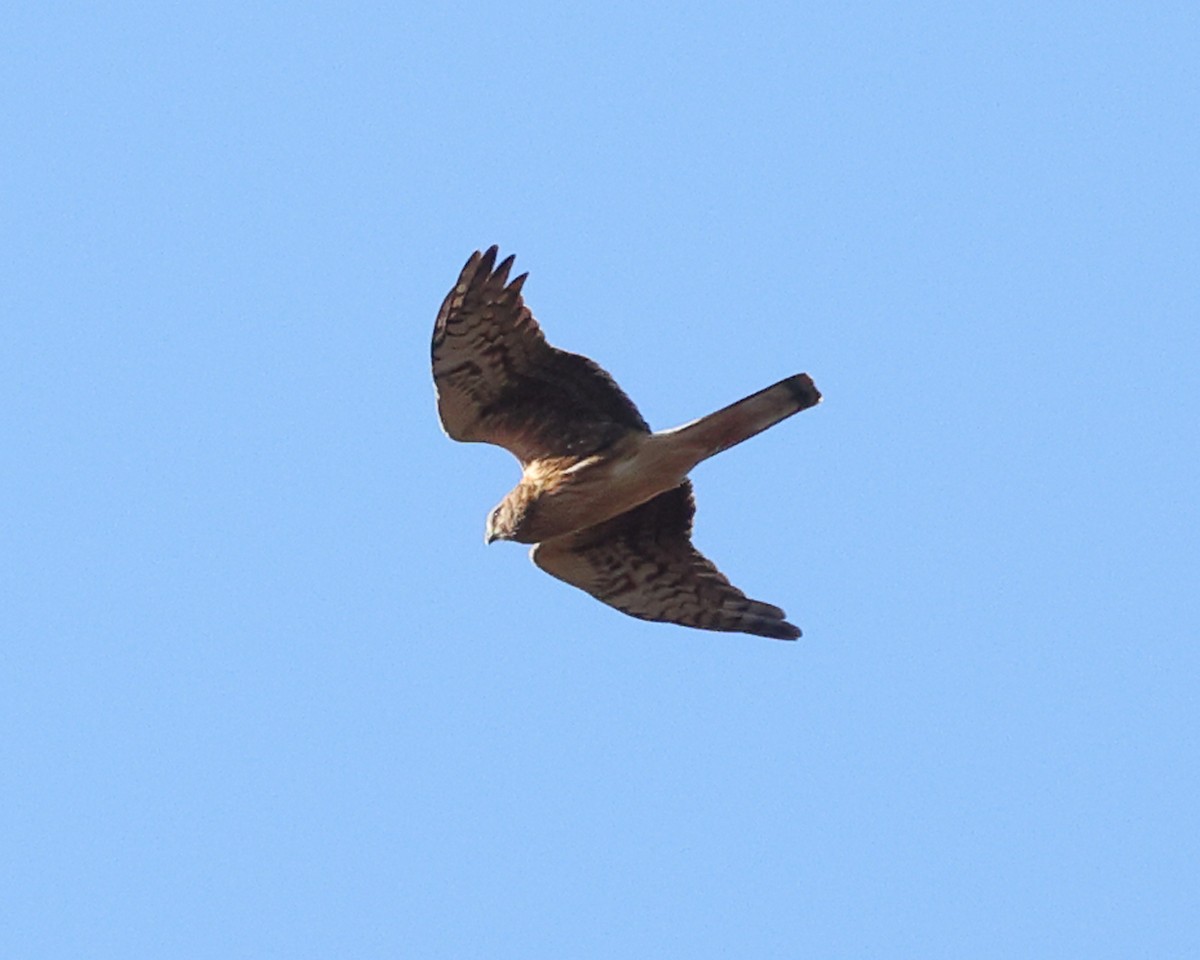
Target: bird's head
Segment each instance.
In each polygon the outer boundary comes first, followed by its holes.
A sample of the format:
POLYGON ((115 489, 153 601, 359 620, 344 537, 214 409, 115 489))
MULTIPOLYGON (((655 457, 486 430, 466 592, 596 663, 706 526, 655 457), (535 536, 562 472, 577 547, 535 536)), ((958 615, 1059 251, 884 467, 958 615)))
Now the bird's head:
POLYGON ((527 537, 534 505, 520 487, 504 498, 489 514, 485 531, 485 543, 490 544, 498 540, 513 540, 521 542, 534 542, 527 537))
POLYGON ((485 543, 489 545, 497 540, 511 539, 511 527, 506 518, 505 504, 503 502, 492 510, 488 517, 485 532, 485 543))

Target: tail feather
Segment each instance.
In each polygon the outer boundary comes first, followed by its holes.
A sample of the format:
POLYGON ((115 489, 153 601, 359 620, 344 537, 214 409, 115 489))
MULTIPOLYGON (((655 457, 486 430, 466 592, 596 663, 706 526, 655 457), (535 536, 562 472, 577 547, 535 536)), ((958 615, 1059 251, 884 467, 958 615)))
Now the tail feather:
POLYGON ((801 373, 785 379, 704 417, 670 431, 679 440, 698 450, 700 460, 706 459, 754 436, 781 421, 820 402, 822 398, 809 374, 801 373))

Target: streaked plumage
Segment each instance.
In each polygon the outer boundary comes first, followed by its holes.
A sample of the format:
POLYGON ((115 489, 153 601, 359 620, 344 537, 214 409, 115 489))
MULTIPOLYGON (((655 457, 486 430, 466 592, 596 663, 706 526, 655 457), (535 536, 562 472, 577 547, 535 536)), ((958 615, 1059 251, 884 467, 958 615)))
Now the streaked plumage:
POLYGON ((453 440, 499 444, 517 456, 524 471, 520 484, 489 514, 486 538, 535 543, 530 556, 540 568, 632 616, 712 630, 748 633, 791 640, 801 634, 778 607, 746 598, 692 545, 690 537, 695 506, 687 474, 697 463, 820 401, 821 396, 806 373, 793 376, 712 414, 673 430, 653 433, 632 402, 605 371, 590 359, 549 346, 520 293, 527 274, 508 282, 513 256, 495 266, 497 247, 473 254, 439 310, 432 343, 433 373, 442 425, 453 440))

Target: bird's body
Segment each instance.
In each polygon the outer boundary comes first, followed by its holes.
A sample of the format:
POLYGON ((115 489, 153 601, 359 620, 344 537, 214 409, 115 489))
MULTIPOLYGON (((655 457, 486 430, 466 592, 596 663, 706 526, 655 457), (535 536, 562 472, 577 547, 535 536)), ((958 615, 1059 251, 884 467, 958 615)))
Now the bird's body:
POLYGON ((519 484, 504 500, 512 516, 521 518, 503 538, 525 543, 536 543, 611 519, 680 484, 693 464, 680 461, 678 448, 658 442, 655 434, 635 434, 619 441, 602 453, 580 458, 562 466, 561 461, 534 461, 527 466, 519 484))
POLYGON ((714 413, 672 430, 652 432, 633 404, 607 374, 591 360, 549 346, 520 295, 525 275, 507 283, 511 257, 494 270, 496 247, 472 255, 439 312, 433 340, 433 368, 442 425, 454 440, 497 443, 515 453, 523 467, 522 479, 488 517, 486 540, 507 539, 536 545, 530 555, 541 569, 634 616, 717 630, 748 632, 787 640, 800 636, 778 607, 747 599, 689 542, 694 505, 688 474, 697 463, 820 401, 820 395, 806 373, 793 376, 714 413))

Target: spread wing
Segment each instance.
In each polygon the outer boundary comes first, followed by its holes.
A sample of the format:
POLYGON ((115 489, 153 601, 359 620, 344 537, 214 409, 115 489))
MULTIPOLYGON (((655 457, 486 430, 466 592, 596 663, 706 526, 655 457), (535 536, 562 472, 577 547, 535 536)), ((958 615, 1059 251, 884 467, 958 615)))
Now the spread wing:
POLYGON ((575 586, 623 612, 645 620, 670 622, 709 630, 749 633, 778 639, 795 640, 802 632, 786 620, 783 609, 748 598, 691 544, 690 535, 695 508, 690 480, 679 486, 622 515, 592 527, 539 543, 530 553, 536 565, 549 574, 575 586))
POLYGON ((435 325, 432 346, 432 364, 440 418, 447 434, 455 440, 494 443, 511 451, 524 465, 542 457, 587 456, 609 445, 632 431, 649 432, 649 427, 632 402, 604 370, 588 358, 550 347, 520 293, 527 273, 507 282, 514 257, 510 256, 495 268, 497 246, 482 253, 474 252, 441 307, 435 325))

